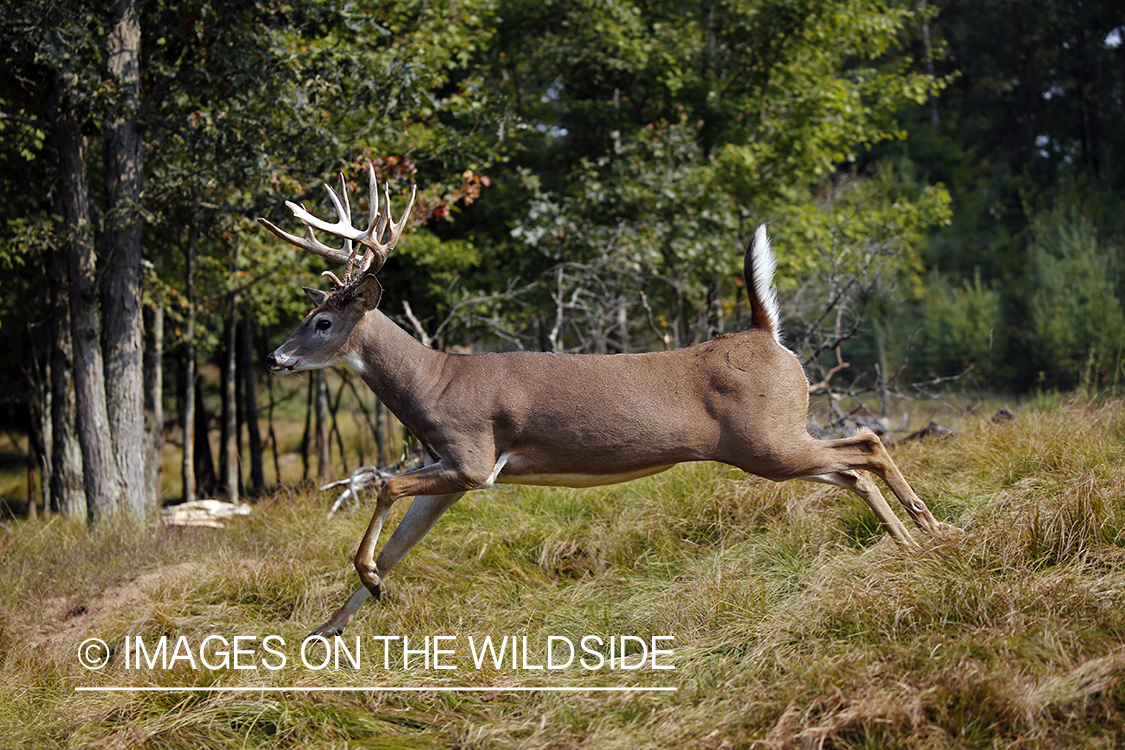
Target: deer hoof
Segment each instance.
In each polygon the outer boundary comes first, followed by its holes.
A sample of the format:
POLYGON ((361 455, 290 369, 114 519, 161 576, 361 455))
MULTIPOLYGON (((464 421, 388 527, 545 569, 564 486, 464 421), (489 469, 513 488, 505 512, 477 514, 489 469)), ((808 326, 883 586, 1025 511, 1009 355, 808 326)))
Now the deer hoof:
POLYGON ((330 622, 322 625, 310 633, 305 639, 306 642, 310 640, 319 639, 327 639, 337 635, 341 635, 343 631, 343 627, 337 627, 330 622))
POLYGON ((375 600, 381 599, 381 580, 377 573, 367 572, 366 575, 360 575, 361 581, 375 600))
POLYGON ((357 557, 356 568, 360 581, 363 585, 376 600, 380 599, 381 595, 381 579, 374 561, 368 562, 360 562, 357 557))

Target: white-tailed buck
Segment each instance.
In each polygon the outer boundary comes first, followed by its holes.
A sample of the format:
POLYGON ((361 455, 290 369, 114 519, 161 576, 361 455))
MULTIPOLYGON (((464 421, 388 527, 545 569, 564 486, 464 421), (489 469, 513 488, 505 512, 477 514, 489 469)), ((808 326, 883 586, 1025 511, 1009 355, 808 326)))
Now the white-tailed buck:
POLYGON ((856 470, 870 471, 885 481, 916 524, 927 533, 943 527, 915 494, 876 435, 866 430, 848 438, 820 442, 807 433, 808 383, 798 359, 780 343, 777 303, 772 286, 775 265, 764 226, 757 230, 745 254, 745 276, 751 313, 751 328, 680 350, 639 354, 571 355, 522 352, 458 355, 426 348, 377 309, 382 290, 376 275, 399 238, 408 218, 415 194, 397 222, 390 221, 389 191, 382 209, 374 169, 370 167, 370 207, 367 228, 354 229, 343 181, 340 194, 327 188, 340 218, 334 224, 318 219, 299 206, 286 203, 305 228, 303 236, 290 235, 264 219, 260 222, 284 240, 346 266, 343 280, 328 272, 337 287, 331 293, 306 289, 315 306, 288 340, 267 358, 273 371, 300 371, 344 363, 353 369, 426 449, 426 465, 388 480, 378 495, 373 516, 354 559, 362 585, 315 635, 340 634, 368 595, 380 596, 381 581, 463 493, 501 483, 586 487, 621 482, 661 472, 681 462, 716 460, 771 480, 804 479, 841 486, 863 497, 895 542, 913 547, 912 537, 871 479, 856 470), (376 559, 377 541, 393 502, 412 495, 413 503, 376 559), (341 250, 323 244, 315 237, 314 228, 343 239, 341 250))

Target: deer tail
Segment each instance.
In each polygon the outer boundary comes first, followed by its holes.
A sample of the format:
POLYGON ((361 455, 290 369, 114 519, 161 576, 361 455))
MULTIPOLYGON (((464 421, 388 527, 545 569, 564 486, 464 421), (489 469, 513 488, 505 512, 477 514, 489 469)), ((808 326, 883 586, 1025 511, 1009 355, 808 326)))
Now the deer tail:
POLYGON ((780 345, 781 339, 778 304, 773 282, 776 266, 776 261, 771 249, 764 223, 756 231, 746 250, 745 257, 744 274, 751 312, 751 322, 752 326, 769 332, 780 345))

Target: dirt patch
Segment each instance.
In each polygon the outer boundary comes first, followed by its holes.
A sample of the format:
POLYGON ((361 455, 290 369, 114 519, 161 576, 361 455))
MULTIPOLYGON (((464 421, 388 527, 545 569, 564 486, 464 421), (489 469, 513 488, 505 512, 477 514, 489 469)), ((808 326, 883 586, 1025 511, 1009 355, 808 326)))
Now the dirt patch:
POLYGON ((34 629, 26 640, 31 648, 74 646, 89 634, 96 635, 99 627, 124 613, 142 613, 154 592, 176 587, 182 588, 205 574, 205 565, 200 562, 190 561, 167 565, 146 572, 123 584, 111 587, 93 597, 82 595, 49 598, 44 601, 41 621, 31 624, 34 629))

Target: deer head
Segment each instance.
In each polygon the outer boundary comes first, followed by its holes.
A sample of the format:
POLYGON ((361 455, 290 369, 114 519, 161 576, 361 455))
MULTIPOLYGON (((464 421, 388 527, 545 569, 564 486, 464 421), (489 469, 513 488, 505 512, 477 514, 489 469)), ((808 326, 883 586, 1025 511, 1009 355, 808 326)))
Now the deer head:
POLYGON ((397 222, 391 220, 389 188, 384 186, 384 200, 381 206, 374 167, 369 163, 369 212, 367 228, 361 230, 353 226, 344 177, 340 175, 340 193, 325 185, 338 216, 338 221, 331 223, 315 217, 302 206, 286 201, 286 205, 306 228, 302 237, 287 233, 263 218, 258 221, 276 235, 293 245, 345 265, 343 280, 329 270, 322 273, 333 281, 334 289, 330 292, 306 287, 305 291, 315 306, 285 343, 268 357, 267 362, 271 370, 296 371, 326 367, 344 358, 347 353, 347 344, 358 321, 370 311, 376 310, 382 295, 382 288, 376 275, 399 240, 409 218, 416 196, 416 186, 412 186, 409 203, 397 222), (341 249, 325 245, 316 238, 316 229, 345 240, 341 249))

